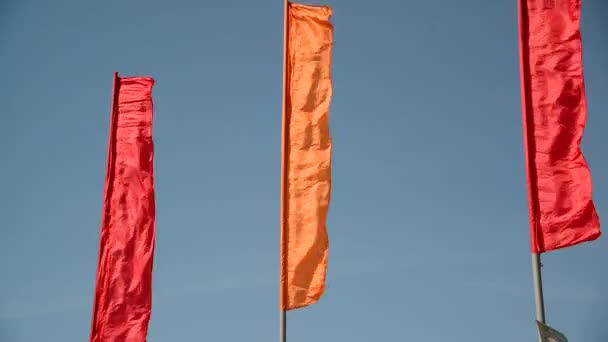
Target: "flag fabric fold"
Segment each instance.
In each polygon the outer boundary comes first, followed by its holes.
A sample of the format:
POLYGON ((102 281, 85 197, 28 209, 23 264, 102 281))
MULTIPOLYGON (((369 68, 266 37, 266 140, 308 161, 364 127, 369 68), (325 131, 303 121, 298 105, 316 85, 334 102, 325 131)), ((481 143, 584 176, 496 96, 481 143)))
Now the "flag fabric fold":
POLYGON ((581 0, 519 0, 520 60, 524 136, 529 204, 531 247, 533 253, 542 253, 579 244, 600 237, 600 223, 592 198, 592 185, 590 172, 580 147, 586 121, 587 111, 583 75, 580 24, 581 0))
POLYGON ((121 78, 114 74, 114 87, 112 103, 106 179, 105 183, 98 265, 90 342, 145 342, 151 313, 152 275, 155 240, 155 202, 154 191, 152 126, 153 112, 152 91, 154 80, 148 77, 133 77, 121 78))
POLYGON ((537 320, 537 325, 540 337, 542 342, 568 342, 568 341, 565 335, 553 328, 537 320))
POLYGON ((328 240, 326 222, 330 200, 331 180, 331 158, 332 146, 329 129, 329 110, 332 93, 332 85, 330 69, 333 40, 333 27, 329 20, 332 14, 331 8, 326 6, 311 6, 288 3, 287 14, 286 71, 283 148, 282 195, 281 292, 281 310, 291 310, 310 305, 318 301, 324 292, 328 253, 328 240))

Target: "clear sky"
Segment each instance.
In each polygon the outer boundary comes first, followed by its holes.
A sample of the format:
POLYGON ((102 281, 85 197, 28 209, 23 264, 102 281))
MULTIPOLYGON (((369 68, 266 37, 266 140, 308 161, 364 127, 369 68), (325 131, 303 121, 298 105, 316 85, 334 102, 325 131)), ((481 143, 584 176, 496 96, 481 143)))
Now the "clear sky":
MULTIPOLYGON (((278 335, 279 218, 282 43, 282 1, 128 0, 85 1, 0 0, 0 342, 83 342, 89 337, 106 161, 112 74, 154 76, 157 220, 153 310, 148 341, 277 341, 278 335)), ((289 314, 289 342, 451 341, 496 342, 535 341, 535 329, 520 105, 516 1, 460 0, 379 1, 327 0, 334 9, 335 41, 333 64, 334 93, 330 116, 334 144, 332 201, 329 214, 330 256, 326 293, 318 304, 289 314)), ((603 236, 598 241, 543 256, 547 320, 574 341, 608 341, 608 240, 603 236)), ((595 202, 601 218, 608 223, 608 115, 608 3, 604 0, 585 0, 583 8, 583 43, 589 115, 583 148, 593 173, 595 202)))

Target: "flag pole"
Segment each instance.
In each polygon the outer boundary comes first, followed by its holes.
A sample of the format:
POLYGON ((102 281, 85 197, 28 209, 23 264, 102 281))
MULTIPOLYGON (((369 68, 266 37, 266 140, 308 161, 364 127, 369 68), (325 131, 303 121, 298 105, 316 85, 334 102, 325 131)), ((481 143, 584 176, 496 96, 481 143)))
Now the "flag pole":
MULTIPOLYGON (((522 98, 522 116, 524 143, 524 147, 527 152, 528 146, 528 110, 529 100, 526 89, 528 85, 526 81, 525 73, 529 71, 526 58, 528 51, 527 52, 528 45, 524 42, 527 38, 528 23, 527 18, 524 14, 524 11, 527 11, 527 4, 526 0, 518 0, 518 18, 519 40, 520 76, 522 98)), ((544 324, 546 323, 545 318, 544 302, 542 286, 541 266, 541 260, 540 253, 532 252, 532 266, 534 293, 536 312, 536 320, 544 324)), ((530 181, 530 168, 531 162, 526 151, 526 178, 530 181)), ((529 204, 532 208, 532 203, 530 189, 528 195, 529 204)), ((542 342, 542 338, 539 330, 539 341, 542 342)), ((536 218, 536 215, 532 215, 536 218)))
MULTIPOLYGON (((540 254, 536 253, 532 253, 532 263, 533 277, 534 291, 536 311, 536 320, 546 325, 545 316, 544 303, 542 283, 541 268, 542 267, 540 254)), ((542 342, 542 338, 539 331, 539 341, 542 342)))
MULTIPOLYGON (((116 155, 112 148, 112 142, 115 138, 115 130, 117 117, 118 95, 120 84, 120 78, 117 71, 113 72, 113 78, 112 93, 110 115, 109 126, 107 159, 106 164, 106 173, 105 178, 107 179, 111 173, 111 168, 113 167, 112 158, 116 155)), ((92 341, 95 336, 97 328, 96 323, 96 314, 98 305, 97 296, 99 286, 96 273, 95 283, 95 287, 92 320, 91 325, 90 340, 92 341)), ((97 261, 97 272, 99 272, 100 265, 101 265, 103 240, 101 238, 104 215, 103 217, 104 208, 101 215, 102 222, 100 226, 99 235, 98 260, 97 261)), ((105 186, 103 196, 105 202, 106 191, 105 186)))
POLYGON ((287 182, 287 148, 289 121, 287 110, 288 105, 287 88, 287 78, 288 38, 288 8, 289 4, 288 0, 283 0, 284 14, 283 52, 282 111, 282 133, 281 156, 281 237, 281 248, 280 293, 280 309, 279 332, 279 338, 280 342, 287 342, 287 314, 285 309, 287 302, 287 233, 284 229, 287 222, 287 207, 286 203, 287 198, 286 193, 288 185, 287 182))

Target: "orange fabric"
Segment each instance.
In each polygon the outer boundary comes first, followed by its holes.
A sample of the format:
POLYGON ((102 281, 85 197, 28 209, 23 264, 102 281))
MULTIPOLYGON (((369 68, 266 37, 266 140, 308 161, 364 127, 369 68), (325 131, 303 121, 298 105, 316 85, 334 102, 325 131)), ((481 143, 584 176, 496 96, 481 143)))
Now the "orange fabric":
POLYGON ((328 252, 328 238, 326 228, 326 220, 330 199, 331 171, 331 142, 329 130, 329 111, 332 88, 330 71, 333 40, 333 27, 329 20, 332 13, 331 7, 321 6, 309 6, 289 3, 287 12, 288 18, 286 81, 286 101, 284 117, 286 128, 283 145, 283 207, 281 275, 281 308, 286 311, 310 305, 318 301, 324 291, 328 252))

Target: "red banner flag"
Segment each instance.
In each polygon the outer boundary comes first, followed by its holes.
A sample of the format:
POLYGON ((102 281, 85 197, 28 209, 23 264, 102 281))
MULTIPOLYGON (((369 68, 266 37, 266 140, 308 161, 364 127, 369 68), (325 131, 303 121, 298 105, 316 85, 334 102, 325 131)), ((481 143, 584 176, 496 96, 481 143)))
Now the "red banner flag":
POLYGON ((151 311, 152 277, 155 236, 155 205, 154 190, 152 124, 153 115, 152 90, 154 79, 147 77, 137 77, 119 78, 115 72, 111 116, 109 146, 101 229, 99 256, 90 342, 145 342, 151 311))
POLYGON ((587 113, 582 64, 582 49, 580 29, 581 0, 519 0, 520 56, 524 138, 526 158, 531 242, 532 253, 542 253, 597 239, 600 235, 600 223, 592 199, 592 186, 590 172, 580 148, 587 113))

